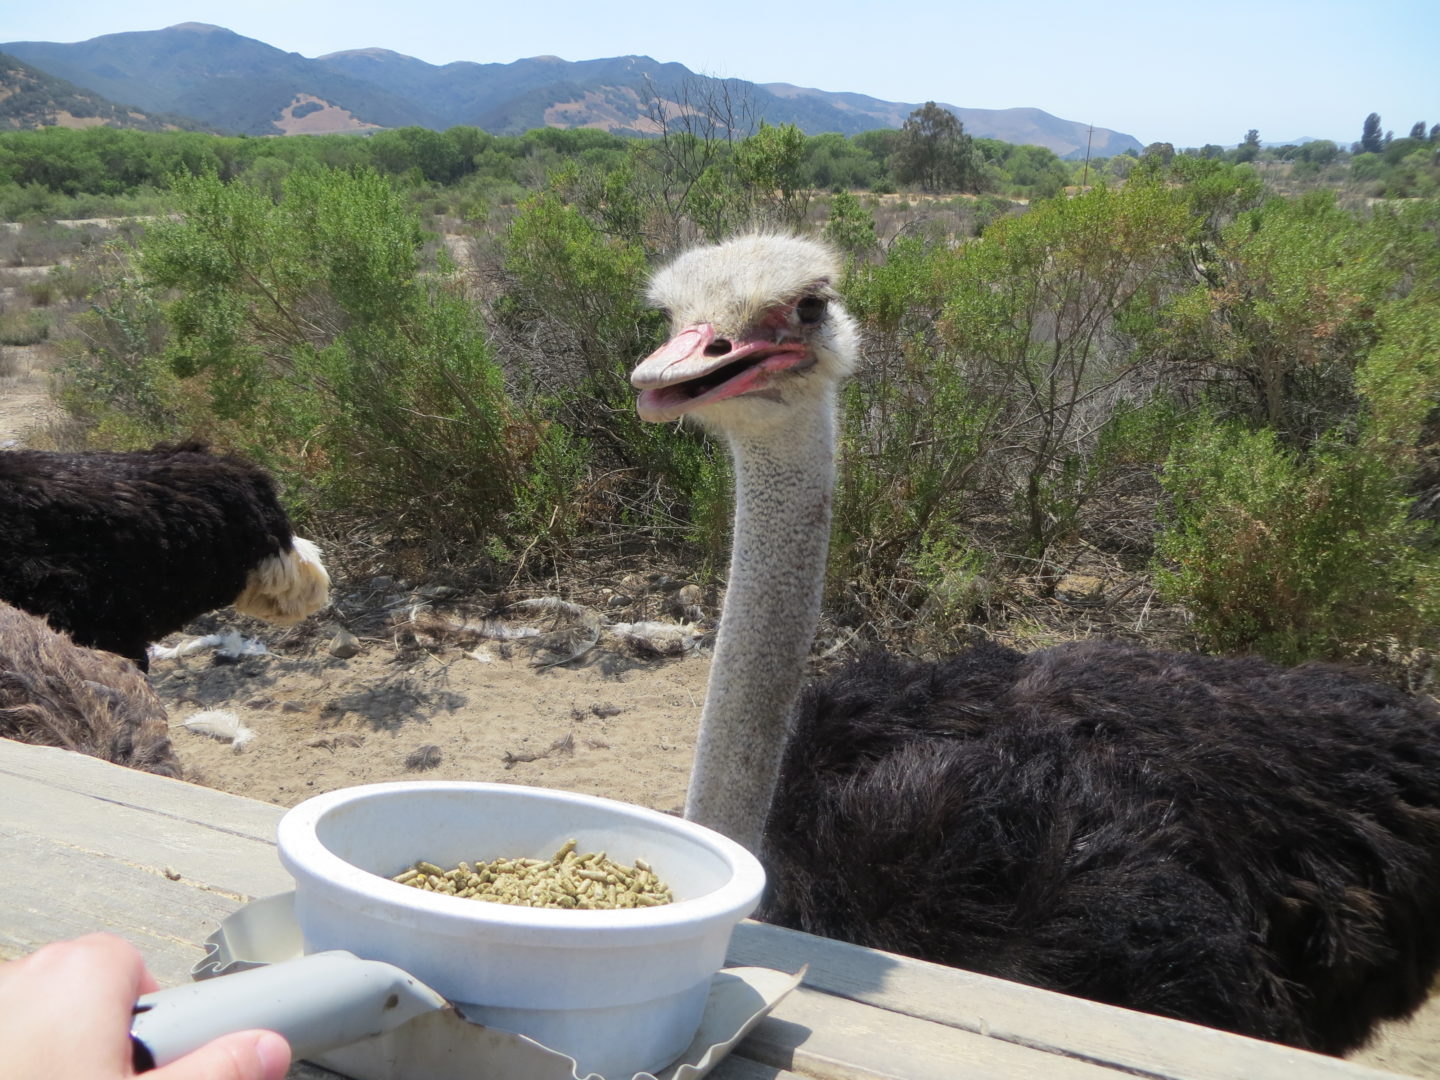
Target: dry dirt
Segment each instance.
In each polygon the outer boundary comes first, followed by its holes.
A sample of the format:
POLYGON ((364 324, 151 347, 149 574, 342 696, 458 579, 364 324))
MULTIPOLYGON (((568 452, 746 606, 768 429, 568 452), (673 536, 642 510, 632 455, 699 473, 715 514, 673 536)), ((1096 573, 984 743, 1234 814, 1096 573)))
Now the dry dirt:
MULTIPOLYGON (((593 606, 579 611, 511 608, 497 613, 493 599, 447 594, 443 586, 378 578, 337 585, 332 609, 286 631, 221 612, 162 643, 173 647, 206 635, 240 634, 265 646, 264 653, 230 656, 210 646, 152 662, 151 678, 171 713, 174 744, 190 779, 215 788, 287 806, 316 793, 351 784, 416 777, 536 784, 623 799, 665 811, 678 811, 682 803, 709 665, 701 621, 698 630, 616 632, 614 620, 674 620, 677 582, 631 577, 608 590, 588 581, 583 591, 593 606), (184 721, 205 710, 227 710, 253 733, 238 752, 231 742, 187 730, 184 721), (335 656, 331 650, 342 630, 353 636, 354 656, 335 656)), ((1390 1026, 1356 1061, 1403 1074, 1440 1079, 1440 1002, 1438 996, 1409 1023, 1390 1026)), ((43 353, 2 350, 14 374, 0 379, 0 448, 24 442, 25 431, 48 417, 43 353)))
POLYGON ((0 395, 0 449, 19 444, 27 430, 42 425, 56 413, 48 392, 48 370, 46 357, 41 349, 35 346, 21 347, 0 347, 0 395))
MULTIPOLYGON (((699 655, 658 656, 696 638, 688 629, 640 639, 606 630, 596 636, 598 619, 587 612, 588 623, 565 611, 513 611, 491 618, 486 600, 439 600, 384 577, 338 590, 332 611, 288 632, 243 619, 246 632, 268 642, 267 654, 232 657, 210 648, 152 662, 151 679, 172 715, 173 740, 189 776, 200 783, 287 806, 335 786, 416 777, 534 784, 600 795, 674 812, 682 805, 709 661, 699 655), (228 709, 255 735, 237 752, 229 742, 186 729, 184 721, 198 711, 228 709), (331 645, 343 628, 361 651, 346 659, 331 654, 331 645), (560 665, 554 663, 584 648, 584 655, 560 665)), ((225 632, 240 624, 211 617, 190 628, 199 633, 225 632)))

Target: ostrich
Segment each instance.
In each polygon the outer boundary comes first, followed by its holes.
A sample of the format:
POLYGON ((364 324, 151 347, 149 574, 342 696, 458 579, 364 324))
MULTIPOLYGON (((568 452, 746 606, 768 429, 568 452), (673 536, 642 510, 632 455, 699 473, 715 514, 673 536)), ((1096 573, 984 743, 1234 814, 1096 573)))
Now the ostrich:
POLYGON ((1286 671, 1259 660, 1172 654, 1110 642, 1080 642, 1028 654, 985 644, 933 665, 874 655, 802 691, 803 673, 820 606, 835 468, 837 388, 855 365, 857 330, 835 295, 836 259, 823 245, 793 236, 750 235, 683 254, 653 277, 650 298, 670 314, 674 336, 633 371, 641 418, 659 423, 690 416, 728 441, 736 479, 735 529, 728 595, 716 643, 685 814, 758 852, 771 879, 759 916, 784 926, 1336 1055, 1364 1044, 1376 1021, 1407 1015, 1424 1000, 1440 962, 1440 712, 1341 668, 1313 663, 1286 671))
POLYGON ((147 646, 204 613, 232 603, 238 611, 281 624, 295 623, 327 602, 329 579, 314 544, 294 536, 269 474, 239 457, 211 453, 201 442, 186 442, 127 452, 55 453, 25 450, 0 452, 0 598, 69 633, 77 644, 118 653, 148 670, 147 646))
POLYGON ((146 679, 130 662, 112 653, 77 646, 67 635, 50 628, 43 620, 0 601, 0 737, 33 744, 57 746, 164 776, 179 778, 182 771, 171 747, 165 711, 146 679))

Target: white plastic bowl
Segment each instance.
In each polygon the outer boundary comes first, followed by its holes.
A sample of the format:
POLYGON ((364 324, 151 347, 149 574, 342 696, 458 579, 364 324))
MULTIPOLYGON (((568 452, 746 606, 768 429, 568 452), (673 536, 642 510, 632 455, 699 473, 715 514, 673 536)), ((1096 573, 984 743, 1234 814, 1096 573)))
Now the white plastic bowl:
POLYGON ((279 858, 296 881, 295 914, 308 953, 338 948, 397 965, 462 1007, 465 1015, 484 1024, 520 1033, 576 1059, 582 1076, 589 1070, 612 1080, 662 1068, 681 1054, 698 1028, 713 974, 722 966, 734 926, 756 908, 764 885, 764 870, 749 852, 729 839, 693 823, 618 801, 533 787, 461 782, 423 781, 361 785, 313 797, 284 814, 278 828, 279 858), (606 910, 535 909, 436 895, 388 880, 421 858, 445 867, 503 857, 547 858, 572 837, 579 852, 602 851, 621 864, 643 857, 672 889, 676 902, 653 908, 606 910))

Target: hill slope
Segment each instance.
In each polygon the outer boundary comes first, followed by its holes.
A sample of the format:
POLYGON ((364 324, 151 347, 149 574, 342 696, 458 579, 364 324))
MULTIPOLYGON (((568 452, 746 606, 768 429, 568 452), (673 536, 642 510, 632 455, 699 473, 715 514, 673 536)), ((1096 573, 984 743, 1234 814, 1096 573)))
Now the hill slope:
POLYGON ((130 106, 117 104, 92 91, 46 73, 8 54, 0 52, 0 130, 22 130, 53 126, 79 128, 101 126, 146 130, 197 129, 203 126, 181 117, 152 115, 130 106))

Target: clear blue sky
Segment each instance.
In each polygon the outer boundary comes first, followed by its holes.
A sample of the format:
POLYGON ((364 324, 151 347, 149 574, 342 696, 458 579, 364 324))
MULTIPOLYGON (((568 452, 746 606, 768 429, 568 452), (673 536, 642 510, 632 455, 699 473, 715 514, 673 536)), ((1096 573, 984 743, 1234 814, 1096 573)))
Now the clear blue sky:
POLYGON ((263 0, 60 0, 0 0, 0 40, 78 41, 108 33, 158 29, 184 21, 210 22, 307 57, 348 49, 382 46, 438 65, 452 61, 503 62, 547 53, 572 61, 636 53, 678 63, 705 74, 857 92, 892 101, 921 102, 931 99, 971 108, 1037 107, 1059 116, 1178 146, 1236 145, 1253 126, 1268 143, 1306 136, 1356 142, 1366 114, 1378 111, 1386 128, 1403 137, 1415 121, 1440 124, 1440 0, 1202 0, 1198 3, 1144 0, 984 2, 921 0, 881 6, 845 0, 816 5, 730 0, 726 3, 546 2, 263 0))

